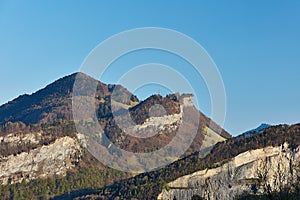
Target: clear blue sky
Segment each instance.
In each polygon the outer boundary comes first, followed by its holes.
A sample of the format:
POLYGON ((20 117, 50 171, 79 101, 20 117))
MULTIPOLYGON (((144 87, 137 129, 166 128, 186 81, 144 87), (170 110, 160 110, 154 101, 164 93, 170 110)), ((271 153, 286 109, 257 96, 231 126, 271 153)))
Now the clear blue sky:
MULTIPOLYGON (((223 78, 227 95, 227 113, 225 128, 234 135, 248 129, 253 128, 264 122, 274 124, 300 122, 300 18, 300 1, 261 1, 257 0, 249 1, 125 1, 19 1, 10 0, 6 1, 0 0, 0 65, 1 69, 0 90, 0 105, 24 93, 32 93, 59 78, 79 70, 82 61, 93 48, 102 41, 112 35, 128 29, 152 26, 174 29, 192 37, 206 49, 217 65, 223 78)), ((210 104, 208 95, 204 95, 200 109, 209 116, 210 104)), ((151 56, 144 55, 133 64, 142 64, 141 60, 149 63, 151 56)), ((107 77, 104 82, 115 82, 114 77, 107 77)), ((205 86, 199 84, 199 88, 203 90, 203 94, 207 93, 205 86)), ((128 58, 123 63, 131 63, 128 58)))

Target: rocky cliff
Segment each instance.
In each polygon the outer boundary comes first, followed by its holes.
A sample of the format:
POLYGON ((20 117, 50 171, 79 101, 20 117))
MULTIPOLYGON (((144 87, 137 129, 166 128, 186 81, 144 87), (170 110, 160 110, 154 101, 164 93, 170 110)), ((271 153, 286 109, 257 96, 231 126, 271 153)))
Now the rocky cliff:
MULTIPOLYGON (((23 180, 28 181, 38 178, 43 178, 56 175, 65 175, 67 171, 74 167, 76 162, 80 162, 79 161, 81 154, 81 148, 78 141, 75 139, 67 136, 58 139, 54 142, 48 145, 44 145, 32 150, 28 152, 23 152, 18 154, 6 156, 1 156, 0 161, 0 182, 3 184, 8 184, 19 183, 23 180)), ((11 140, 11 145, 20 143, 24 141, 29 140, 33 142, 39 142, 35 140, 36 135, 32 134, 27 134, 23 138, 17 137, 11 137, 11 135, 4 137, 0 137, 4 141, 11 140)))
MULTIPOLYGON (((5 104, 0 107, 0 193, 4 199, 35 199, 52 197, 73 191, 103 187, 125 178, 131 178, 133 174, 115 170, 105 166, 94 158, 92 153, 87 149, 89 140, 86 134, 75 126, 77 122, 82 126, 92 129, 94 124, 100 124, 101 128, 93 137, 114 155, 118 155, 120 151, 115 151, 111 149, 112 144, 124 150, 141 154, 155 151, 167 145, 175 138, 175 147, 181 147, 184 139, 191 138, 191 144, 182 157, 189 155, 197 151, 204 150, 203 155, 216 143, 231 138, 231 135, 199 111, 193 104, 191 95, 170 94, 165 97, 158 95, 153 95, 143 101, 139 101, 136 97, 125 88, 119 85, 107 85, 81 73, 76 73, 60 79, 40 90, 30 95, 23 95, 5 104), (95 102, 95 119, 85 115, 79 120, 73 120, 72 97, 80 101, 74 106, 78 112, 86 113, 85 100, 91 100, 95 102), (109 142, 104 142, 104 134, 108 137, 109 142), (75 83, 78 90, 72 90, 75 83), (194 137, 186 137, 194 133, 194 137), (174 136, 182 133, 179 138, 174 136)), ((149 163, 148 159, 141 160, 129 158, 119 165, 126 165, 138 166, 143 170, 149 163)), ((158 155, 151 164, 156 167, 156 163, 168 158, 164 155, 158 155)), ((176 161, 179 156, 169 156, 169 160, 176 161)), ((177 148, 169 148, 167 152, 176 152, 177 148)))
POLYGON ((284 143, 282 146, 272 147, 271 146, 259 149, 247 151, 238 155, 230 160, 230 161, 216 168, 202 170, 179 178, 172 182, 168 183, 165 189, 159 195, 157 199, 160 200, 189 200, 202 198, 212 200, 225 200, 237 198, 244 194, 251 194, 255 195, 264 194, 270 194, 274 192, 280 192, 287 188, 292 192, 296 184, 300 175, 300 170, 299 166, 300 162, 300 152, 299 147, 291 149, 288 143, 284 143))
MULTIPOLYGON (((300 169, 299 164, 300 156, 300 124, 288 125, 282 125, 272 126, 262 130, 250 137, 238 136, 218 143, 204 155, 202 151, 194 153, 158 170, 144 173, 128 179, 120 181, 100 189, 93 193, 76 198, 78 199, 100 199, 104 200, 117 199, 131 199, 190 200, 213 199, 227 200, 236 199, 242 200, 273 199, 300 199, 300 169)), ((205 134, 213 134, 212 130, 208 129, 205 134)))

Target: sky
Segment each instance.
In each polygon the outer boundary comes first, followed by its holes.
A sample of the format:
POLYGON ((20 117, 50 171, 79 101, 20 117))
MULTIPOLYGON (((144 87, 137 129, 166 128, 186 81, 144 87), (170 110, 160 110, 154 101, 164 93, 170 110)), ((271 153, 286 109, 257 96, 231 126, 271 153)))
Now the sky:
MULTIPOLYGON (((178 31, 192 38, 205 48, 217 66, 223 79, 227 100, 226 104, 227 110, 224 128, 229 132, 234 135, 256 127, 262 123, 277 124, 286 123, 291 124, 300 122, 300 83, 300 1, 261 1, 257 0, 249 1, 149 1, 79 1, 56 0, 50 1, 22 0, 0 0, 0 67, 1 71, 0 88, 0 104, 3 104, 25 93, 31 94, 57 79, 74 72, 79 71, 81 65, 88 54, 101 42, 113 35, 130 29, 146 27, 162 27, 178 31)), ((200 102, 199 109, 209 116, 211 111, 210 97, 206 86, 201 77, 194 77, 191 71, 182 70, 187 63, 175 56, 167 53, 153 50, 144 50, 123 57, 116 61, 101 80, 106 83, 115 83, 121 75, 135 66, 151 62, 167 64, 172 66, 185 75, 188 80, 192 80, 200 94, 200 102)), ((164 89, 145 86, 136 91, 138 97, 142 99, 158 90, 163 93, 164 89)))

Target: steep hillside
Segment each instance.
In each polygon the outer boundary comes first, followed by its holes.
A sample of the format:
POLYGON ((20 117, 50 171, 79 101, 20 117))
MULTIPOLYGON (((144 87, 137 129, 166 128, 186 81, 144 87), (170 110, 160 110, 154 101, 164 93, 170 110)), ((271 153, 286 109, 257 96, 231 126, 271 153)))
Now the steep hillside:
POLYGON ((299 146, 295 149, 289 148, 289 143, 285 143, 280 146, 272 147, 271 146, 247 151, 236 156, 226 163, 217 168, 201 170, 179 178, 167 184, 168 189, 163 189, 162 193, 158 196, 157 200, 171 200, 176 199, 187 200, 199 197, 210 200, 223 199, 235 199, 245 197, 248 195, 259 196, 264 195, 268 195, 270 199, 278 196, 282 198, 292 197, 291 193, 295 193, 300 192, 298 187, 300 174, 300 155, 299 146))
MULTIPOLYGON (((72 102, 73 85, 76 78, 80 90, 75 94, 78 96, 94 98, 97 111, 97 122, 90 119, 83 119, 80 123, 91 128, 94 124, 99 122, 104 131, 103 133, 117 146, 131 152, 151 152, 168 144, 181 129, 182 137, 186 137, 192 132, 196 133, 193 143, 183 156, 189 155, 204 148, 210 148, 216 143, 231 137, 228 133, 196 109, 192 104, 190 95, 169 95, 165 97, 154 95, 141 102, 132 94, 120 85, 106 85, 82 73, 76 73, 60 79, 31 95, 24 95, 0 107, 0 179, 1 183, 0 192, 4 199, 45 199, 66 193, 80 195, 111 184, 119 180, 133 176, 133 174, 119 171, 106 167, 94 158, 86 148, 88 139, 84 134, 78 132, 73 121, 72 102), (127 130, 121 128, 119 119, 126 124, 127 114, 135 123, 127 130), (96 93, 89 85, 97 84, 96 93), (142 134, 151 135, 151 137, 141 138, 142 134), (136 137, 132 135, 127 133, 135 133, 136 137), (95 93, 95 97, 90 95, 95 93)), ((141 166, 143 168, 145 163, 139 160, 133 162, 129 160, 131 165, 141 166)), ((108 143, 102 145, 108 149, 108 143)), ((180 147, 180 137, 177 143, 180 147)), ((157 161, 164 157, 157 157, 157 161)), ((179 159, 174 156, 174 160, 179 159)))
MULTIPOLYGON (((213 196, 223 192, 227 195, 226 190, 215 191, 217 187, 211 187, 210 183, 216 185, 227 181, 226 177, 231 179, 232 185, 227 183, 220 188, 226 187, 227 191, 233 191, 238 190, 237 194, 241 194, 238 198, 248 199, 244 196, 254 195, 252 189, 255 188, 263 193, 256 193, 271 197, 271 199, 282 195, 282 197, 292 193, 296 197, 299 192, 299 171, 295 172, 299 163, 298 156, 300 141, 300 124, 290 126, 286 125, 273 126, 263 130, 262 132, 251 137, 242 137, 232 138, 217 144, 206 157, 201 158, 197 152, 193 154, 175 162, 164 168, 157 171, 141 174, 133 178, 121 181, 110 186, 94 191, 94 194, 83 196, 77 199, 113 199, 117 198, 124 199, 129 199, 133 198, 140 199, 155 199, 159 198, 167 199, 173 194, 173 199, 181 199, 179 193, 183 199, 189 199, 195 194, 188 188, 187 190, 184 184, 196 184, 196 190, 199 198, 204 197, 208 193, 213 196), (276 166, 268 176, 258 177, 251 176, 248 170, 255 169, 267 171, 276 166), (283 181, 275 184, 281 178, 271 176, 279 172, 286 178, 283 181), (230 174, 231 169, 235 170, 232 165, 237 159, 242 161, 236 164, 237 169, 230 174), (199 174, 199 178, 191 179, 194 173, 199 174), (176 185, 176 180, 184 180, 181 185, 176 185), (158 195, 164 190, 167 198, 158 195), (292 161, 284 164, 283 160, 292 161), (290 167, 295 164, 295 169, 290 167), (242 183, 239 178, 244 179, 242 183), (188 178, 183 178, 186 174, 188 178), (238 189, 240 185, 243 189, 238 189), (247 187, 243 188, 245 183, 247 187), (241 173, 237 172, 241 169, 241 173), (266 166, 260 168, 259 166, 266 166), (237 176, 230 176, 235 174, 237 176)), ((213 197, 207 199, 214 199, 213 197)))
POLYGON ((3 124, 7 122, 16 122, 20 121, 26 124, 33 124, 52 123, 60 120, 72 120, 72 95, 74 83, 76 79, 81 96, 88 96, 95 93, 95 101, 100 104, 107 99, 109 99, 113 90, 114 90, 116 100, 123 104, 128 104, 131 102, 126 102, 122 99, 128 99, 128 98, 134 102, 138 102, 138 99, 123 87, 118 85, 107 85, 96 80, 82 73, 75 73, 60 79, 40 90, 30 95, 24 94, 0 107, 0 124, 3 124), (92 85, 97 84, 97 90, 93 92, 92 85))

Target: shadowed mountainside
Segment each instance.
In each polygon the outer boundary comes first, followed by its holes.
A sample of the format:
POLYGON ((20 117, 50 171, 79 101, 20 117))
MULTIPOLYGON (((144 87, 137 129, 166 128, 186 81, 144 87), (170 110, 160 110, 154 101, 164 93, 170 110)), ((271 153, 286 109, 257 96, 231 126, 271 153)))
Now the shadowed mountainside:
POLYGON ((75 73, 60 79, 40 90, 30 95, 26 94, 21 96, 5 104, 0 107, 0 124, 4 124, 7 122, 16 122, 20 121, 26 124, 33 124, 52 123, 61 119, 64 120, 72 120, 72 95, 74 82, 77 80, 77 84, 80 89, 81 95, 84 96, 95 93, 95 98, 99 103, 110 97, 113 90, 118 91, 114 97, 122 103, 127 104, 131 102, 125 102, 128 98, 132 101, 138 103, 138 99, 123 87, 119 85, 107 85, 96 80, 82 73, 75 73), (91 86, 97 83, 97 88, 94 92, 91 86))

